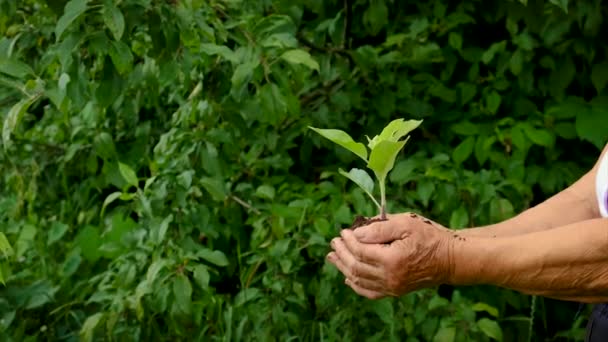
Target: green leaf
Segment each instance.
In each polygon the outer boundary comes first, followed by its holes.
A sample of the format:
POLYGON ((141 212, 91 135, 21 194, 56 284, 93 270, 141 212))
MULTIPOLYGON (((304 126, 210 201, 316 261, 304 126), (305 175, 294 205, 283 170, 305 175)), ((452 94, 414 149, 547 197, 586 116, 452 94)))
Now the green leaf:
POLYGON ((604 62, 602 63, 594 65, 591 72, 591 80, 598 94, 601 93, 608 83, 608 62, 604 62))
POLYGON ((320 71, 320 67, 317 61, 315 61, 311 55, 306 51, 299 49, 295 49, 284 52, 281 56, 282 59, 292 64, 300 64, 304 65, 313 70, 320 71))
POLYGON ((106 207, 113 202, 118 199, 122 196, 122 192, 116 192, 109 194, 104 201, 102 207, 101 214, 100 212, 101 217, 103 217, 105 212, 106 207))
POLYGON ((367 151, 365 147, 362 143, 358 143, 353 140, 346 132, 340 130, 334 129, 320 129, 308 126, 313 130, 322 136, 331 141, 347 149, 361 158, 367 162, 367 151))
POLYGON ((403 148, 409 139, 397 142, 385 140, 378 143, 371 152, 369 161, 367 166, 373 170, 380 182, 384 182, 388 174, 393 167, 396 158, 401 149, 403 148))
POLYGON ((448 38, 449 45, 454 49, 458 51, 462 49, 463 40, 462 35, 456 32, 450 32, 448 38))
POLYGON ((118 164, 120 173, 124 179, 128 184, 132 186, 137 187, 139 182, 135 171, 129 166, 123 163, 119 162, 118 164))
POLYGON ((11 142, 10 138, 17 126, 21 121, 23 116, 28 109, 40 96, 34 96, 24 99, 23 99, 13 106, 9 111, 4 121, 2 134, 2 138, 5 150, 11 142))
POLYGON ((605 128, 608 127, 608 110, 598 106, 594 106, 584 111, 580 112, 576 118, 576 130, 579 137, 592 143, 599 149, 603 148, 608 140, 608 130, 605 128))
POLYGON ((225 200, 227 195, 226 191, 224 187, 224 183, 220 180, 215 178, 203 177, 200 181, 201 185, 209 192, 214 200, 219 202, 225 200))
POLYGON ((255 60, 246 62, 238 65, 235 69, 233 74, 231 78, 232 87, 231 92, 232 97, 239 102, 247 93, 247 87, 253 75, 254 71, 259 65, 259 61, 257 59, 255 60))
POLYGON ((522 71, 524 62, 522 50, 518 49, 512 54, 510 61, 510 69, 512 73, 516 76, 518 76, 522 71))
POLYGON ((175 303, 180 312, 185 313, 189 313, 191 309, 191 305, 192 287, 190 281, 187 277, 180 273, 178 276, 174 278, 173 285, 173 292, 175 299, 175 303))
POLYGON ((497 318, 498 318, 499 314, 498 310, 494 307, 482 302, 481 302, 474 304, 472 307, 473 310, 477 312, 482 311, 484 311, 497 318))
POLYGON ((469 216, 467 211, 465 207, 461 205, 458 209, 453 212, 452 213, 450 219, 450 228, 455 229, 460 229, 465 228, 468 224, 469 220, 469 216))
POLYGON ((103 17, 105 24, 108 28, 114 37, 116 41, 120 40, 124 32, 125 28, 125 20, 123 15, 121 11, 115 6, 107 3, 104 7, 103 13, 103 17))
POLYGON ((435 185, 433 182, 424 180, 417 183, 417 193, 419 198, 425 207, 429 205, 430 199, 433 194, 435 190, 435 185))
POLYGON ((14 252, 9 242, 4 233, 0 232, 0 252, 5 256, 3 257, 8 257, 14 254, 14 252))
POLYGON ((129 47, 124 43, 120 41, 113 41, 110 43, 109 54, 114 65, 119 74, 123 75, 132 70, 133 56, 129 47))
POLYGON ((495 340, 499 341, 503 341, 503 334, 501 329, 497 322, 494 321, 487 318, 481 318, 477 323, 477 325, 482 332, 487 336, 495 340))
POLYGON ((489 64, 494 58, 497 53, 504 52, 506 47, 507 41, 500 41, 502 42, 497 42, 492 44, 489 49, 484 52, 481 58, 482 62, 485 64, 489 64))
POLYGON ((76 251, 71 251, 68 256, 62 265, 61 272, 61 273, 63 277, 69 277, 73 275, 78 269, 82 262, 82 258, 80 252, 76 251))
POLYGON ((65 224, 60 222, 55 221, 52 225, 50 230, 49 231, 47 245, 49 246, 60 240, 67 231, 69 227, 65 224))
POLYGON ((568 13, 568 0, 550 0, 550 4, 551 3, 557 6, 562 9, 565 13, 568 13))
POLYGON ((469 158, 473 152, 475 145, 475 137, 469 136, 456 147, 453 152, 452 158, 456 164, 460 164, 469 158))
POLYGON ((93 341, 94 331, 103 319, 105 315, 102 311, 88 317, 84 322, 80 331, 80 336, 82 341, 90 342, 93 341))
POLYGON ((388 8, 386 5, 384 0, 371 0, 369 8, 365 11, 363 15, 363 19, 364 23, 368 26, 369 32, 372 36, 376 36, 380 31, 388 22, 388 8))
POLYGON ((451 126, 451 130, 458 135, 471 136, 479 135, 480 129, 479 125, 472 123, 469 121, 461 121, 451 126))
POLYGON ((173 220, 174 218, 172 214, 169 214, 168 216, 163 219, 163 221, 158 224, 152 232, 151 237, 155 244, 160 244, 163 242, 170 224, 173 220))
POLYGON ((373 150, 378 143, 385 140, 389 141, 396 142, 418 127, 422 122, 422 120, 410 120, 406 121, 403 119, 397 119, 390 122, 383 130, 379 135, 375 136, 371 141, 368 137, 368 147, 373 150))
POLYGON ((98 228, 93 226, 88 225, 79 231, 79 232, 74 241, 74 244, 80 248, 82 254, 89 262, 94 262, 100 258, 101 254, 99 248, 102 242, 101 236, 98 228))
POLYGON ((524 125, 524 131, 530 140, 535 144, 545 147, 553 147, 555 141, 555 137, 552 133, 545 129, 538 129, 533 127, 529 125, 524 125))
POLYGON ((373 312, 377 314, 381 321, 385 324, 389 325, 393 323, 395 319, 395 314, 392 302, 389 298, 385 298, 377 301, 370 302, 370 305, 373 312))
POLYGON ((229 266, 229 262, 224 253, 218 250, 213 251, 207 248, 202 248, 196 253, 197 257, 203 258, 204 260, 221 267, 229 266))
POLYGON ((339 168, 339 173, 346 177, 355 183, 365 191, 370 194, 374 193, 373 192, 374 186, 374 182, 367 172, 361 169, 353 168, 347 173, 343 170, 339 168))
POLYGON ((501 97, 499 93, 495 91, 491 91, 486 97, 486 106, 488 110, 491 114, 496 114, 501 104, 501 97))
POLYGON ((87 10, 87 4, 89 0, 70 0, 65 7, 64 13, 59 19, 55 28, 55 34, 57 43, 61 39, 62 35, 67 28, 78 18, 87 10))
POLYGON ((515 212, 513 206, 509 200, 502 198, 494 198, 490 204, 490 218, 492 222, 499 222, 510 218, 514 216, 515 212))
POLYGON ((460 94, 460 99, 461 105, 464 105, 470 102, 475 96, 477 92, 477 88, 474 84, 468 83, 460 83, 459 82, 458 87, 460 94))
POLYGON ((200 45, 203 52, 211 56, 218 55, 233 63, 238 63, 238 57, 231 49, 224 45, 218 45, 210 43, 205 43, 200 45))
POLYGON ((262 185, 257 188, 255 193, 257 197, 273 200, 275 196, 275 188, 269 185, 262 185))
POLYGON ((194 268, 193 275, 194 279, 201 289, 206 290, 209 286, 210 276, 206 266, 202 265, 195 265, 194 268))
POLYGON ((0 72, 5 74, 19 79, 23 79, 28 76, 34 75, 34 71, 32 70, 30 66, 20 61, 13 59, 9 59, 3 58, 0 54, 0 72))
POLYGON ((97 155, 105 161, 109 160, 116 157, 117 155, 115 146, 111 136, 105 132, 101 132, 94 138, 93 145, 94 150, 97 155))
POLYGON ((433 339, 433 342, 451 342, 455 341, 456 331, 454 327, 443 327, 438 330, 433 339))

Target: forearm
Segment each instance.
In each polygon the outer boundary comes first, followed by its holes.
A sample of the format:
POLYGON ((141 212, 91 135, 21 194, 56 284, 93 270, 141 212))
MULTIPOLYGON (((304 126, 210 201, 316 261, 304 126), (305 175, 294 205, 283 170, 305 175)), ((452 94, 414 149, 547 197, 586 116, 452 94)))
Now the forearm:
POLYGON ((472 228, 461 230, 460 235, 467 237, 503 237, 512 236, 550 229, 599 217, 599 213, 594 202, 594 197, 595 192, 593 178, 592 174, 587 174, 570 187, 552 197, 540 204, 523 212, 517 216, 505 221, 485 227, 472 228))
POLYGON ((521 292, 566 300, 572 300, 588 302, 608 301, 608 219, 594 219, 560 227, 547 231, 539 231, 527 234, 502 238, 467 238, 463 240, 455 239, 451 241, 450 255, 451 263, 451 283, 458 285, 487 284, 513 289, 521 292))

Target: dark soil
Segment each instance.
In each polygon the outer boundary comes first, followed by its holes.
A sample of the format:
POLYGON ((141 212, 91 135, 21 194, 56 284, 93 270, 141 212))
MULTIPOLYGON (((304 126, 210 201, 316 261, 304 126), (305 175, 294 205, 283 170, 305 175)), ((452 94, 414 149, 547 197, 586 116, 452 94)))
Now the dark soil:
POLYGON ((360 227, 368 225, 375 222, 387 221, 389 219, 373 218, 366 218, 362 216, 358 215, 355 219, 353 223, 349 229, 353 229, 353 230, 360 227))

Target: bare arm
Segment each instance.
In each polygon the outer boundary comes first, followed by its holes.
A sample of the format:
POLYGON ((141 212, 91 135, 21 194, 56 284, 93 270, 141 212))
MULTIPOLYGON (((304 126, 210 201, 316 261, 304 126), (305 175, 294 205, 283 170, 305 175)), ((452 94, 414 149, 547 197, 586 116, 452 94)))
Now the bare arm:
POLYGON ((592 303, 608 301, 608 219, 599 218, 542 231, 538 231, 522 235, 494 239, 473 237, 462 240, 454 239, 451 243, 451 282, 455 285, 489 284, 512 289, 526 293, 559 299, 592 303))
MULTIPOLYGON (((545 230, 591 219, 600 217, 599 211, 597 207, 595 189, 595 179, 600 158, 592 169, 571 186, 538 205, 525 211, 511 219, 489 226, 465 229, 461 231, 461 235, 468 237, 505 237, 545 230)), ((604 149, 602 155, 608 151, 608 144, 604 149)))

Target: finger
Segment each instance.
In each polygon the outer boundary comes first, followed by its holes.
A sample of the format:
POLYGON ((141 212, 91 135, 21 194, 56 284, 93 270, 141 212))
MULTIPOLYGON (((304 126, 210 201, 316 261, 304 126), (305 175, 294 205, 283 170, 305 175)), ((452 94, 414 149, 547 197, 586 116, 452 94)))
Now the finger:
POLYGON ((349 279, 345 279, 345 284, 352 288, 356 293, 360 295, 368 298, 373 300, 378 299, 385 297, 385 295, 384 295, 380 292, 375 291, 366 289, 362 287, 352 283, 349 279))
POLYGON ((375 265, 371 265, 357 259, 351 252, 344 243, 344 240, 336 239, 333 244, 336 255, 349 271, 349 278, 357 277, 362 278, 366 278, 372 280, 376 280, 383 279, 383 273, 381 269, 375 265))
POLYGON ((369 244, 384 243, 389 243, 402 237, 403 231, 403 227, 399 226, 394 218, 390 218, 387 220, 374 222, 369 225, 357 228, 353 231, 355 236, 360 242, 369 244))
POLYGON ((343 243, 350 252, 356 259, 365 263, 372 265, 377 265, 381 264, 381 261, 384 254, 386 254, 382 251, 388 247, 380 244, 373 244, 361 243, 355 236, 354 232, 347 230, 343 230, 341 233, 343 243))
POLYGON ((338 269, 345 277, 347 279, 353 284, 361 288, 366 289, 370 291, 375 291, 379 292, 384 290, 384 286, 382 284, 379 280, 372 280, 354 275, 353 274, 351 269, 345 265, 345 263, 338 256, 333 262, 338 269))

